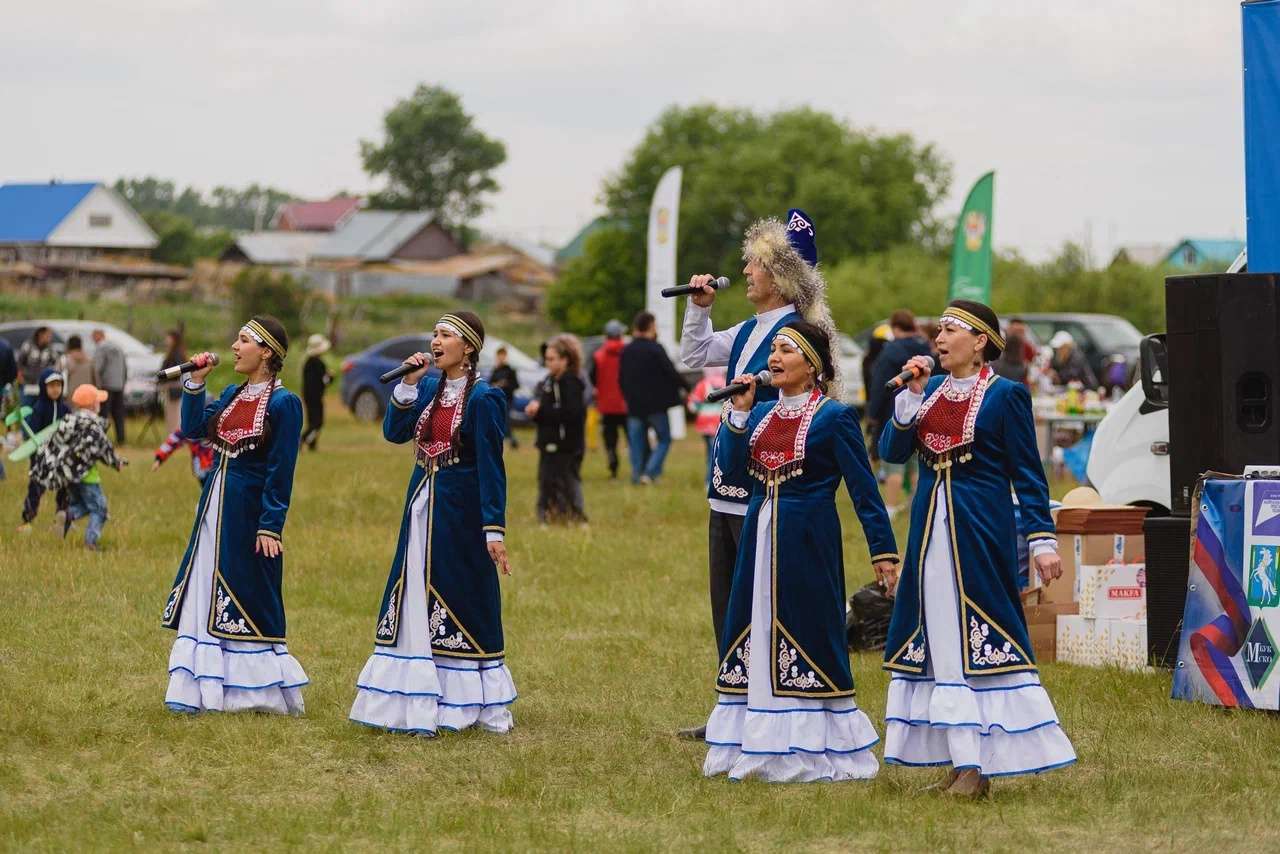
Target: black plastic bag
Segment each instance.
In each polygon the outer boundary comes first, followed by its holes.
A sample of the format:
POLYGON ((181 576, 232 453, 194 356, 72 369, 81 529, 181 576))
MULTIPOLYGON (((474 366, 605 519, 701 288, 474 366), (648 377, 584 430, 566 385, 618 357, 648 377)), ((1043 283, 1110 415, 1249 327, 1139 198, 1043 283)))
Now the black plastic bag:
POLYGON ((849 649, 856 651, 872 651, 884 649, 895 600, 887 596, 879 582, 872 581, 861 588, 850 597, 846 614, 846 632, 849 649))

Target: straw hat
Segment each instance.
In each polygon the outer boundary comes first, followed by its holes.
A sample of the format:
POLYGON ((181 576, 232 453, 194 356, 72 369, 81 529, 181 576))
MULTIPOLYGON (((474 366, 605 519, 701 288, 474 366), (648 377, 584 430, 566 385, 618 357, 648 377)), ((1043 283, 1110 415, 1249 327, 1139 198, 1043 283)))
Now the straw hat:
POLYGON ((306 348, 306 355, 311 356, 315 356, 323 354, 329 351, 331 347, 330 341, 322 334, 316 333, 309 336, 306 348))

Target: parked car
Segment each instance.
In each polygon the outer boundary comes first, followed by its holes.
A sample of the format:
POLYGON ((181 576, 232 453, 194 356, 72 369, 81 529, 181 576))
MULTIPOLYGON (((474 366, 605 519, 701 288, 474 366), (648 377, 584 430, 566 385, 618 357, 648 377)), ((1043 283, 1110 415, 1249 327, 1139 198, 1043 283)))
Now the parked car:
MULTIPOLYGON (((383 417, 396 383, 383 384, 378 380, 381 375, 397 366, 414 353, 430 351, 431 335, 424 333, 415 333, 387 339, 348 357, 342 362, 340 390, 342 402, 361 420, 376 421, 383 417)), ((514 346, 498 338, 488 336, 477 367, 481 377, 487 378, 494 366, 494 352, 501 346, 506 346, 509 364, 516 370, 519 381, 512 417, 513 422, 522 423, 526 420, 523 411, 524 406, 533 396, 535 388, 546 372, 538 362, 514 346)))
POLYGON ((48 319, 16 321, 0 323, 0 335, 17 351, 23 342, 29 339, 37 327, 46 326, 52 328, 55 348, 61 352, 65 351, 67 339, 76 334, 81 337, 85 353, 92 356, 96 346, 92 337, 93 330, 102 329, 107 339, 120 347, 126 357, 127 377, 124 391, 126 409, 130 411, 146 410, 156 402, 156 383, 154 378, 163 361, 163 356, 125 331, 106 323, 75 320, 48 319))

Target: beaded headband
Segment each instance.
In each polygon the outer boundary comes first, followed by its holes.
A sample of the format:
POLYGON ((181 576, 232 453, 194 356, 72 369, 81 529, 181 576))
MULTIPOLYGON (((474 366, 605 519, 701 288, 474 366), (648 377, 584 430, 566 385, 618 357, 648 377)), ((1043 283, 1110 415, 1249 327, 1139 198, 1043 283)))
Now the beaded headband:
POLYGON ((823 363, 815 348, 800 332, 791 327, 783 327, 775 336, 775 341, 782 338, 800 350, 805 357, 820 374, 823 370, 823 363))
POLYGON ((983 320, 977 316, 963 309, 954 306, 947 308, 938 321, 939 325, 950 322, 976 334, 986 334, 991 342, 1002 352, 1005 348, 1005 340, 998 330, 994 330, 983 320))
POLYGON ((241 331, 247 334, 259 344, 271 348, 282 360, 287 356, 287 351, 273 335, 260 323, 256 320, 251 319, 242 327, 241 331))
POLYGON ((478 354, 483 348, 483 339, 471 326, 455 314, 447 313, 441 317, 435 326, 444 326, 462 338, 473 347, 478 354))

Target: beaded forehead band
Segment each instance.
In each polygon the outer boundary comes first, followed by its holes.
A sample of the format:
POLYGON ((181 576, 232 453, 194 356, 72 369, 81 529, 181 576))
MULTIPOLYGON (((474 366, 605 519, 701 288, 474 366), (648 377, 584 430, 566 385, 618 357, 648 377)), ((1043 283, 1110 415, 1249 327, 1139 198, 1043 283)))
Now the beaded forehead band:
POLYGON ((782 340, 799 350, 816 370, 821 373, 823 369, 823 363, 815 348, 800 332, 790 327, 784 327, 775 335, 774 342, 782 340))
POLYGON ((286 357, 287 351, 273 335, 259 322, 251 319, 242 327, 241 332, 247 335, 260 345, 268 347, 274 351, 282 360, 286 357))
POLYGON ((477 353, 483 350, 483 340, 470 325, 456 315, 452 314, 444 314, 435 326, 445 328, 461 338, 472 346, 477 353))
POLYGON ((991 342, 1002 352, 1005 347, 1005 341, 1003 337, 997 330, 993 330, 984 320, 969 312, 956 307, 949 307, 939 319, 938 324, 953 324, 976 334, 986 334, 991 342))

